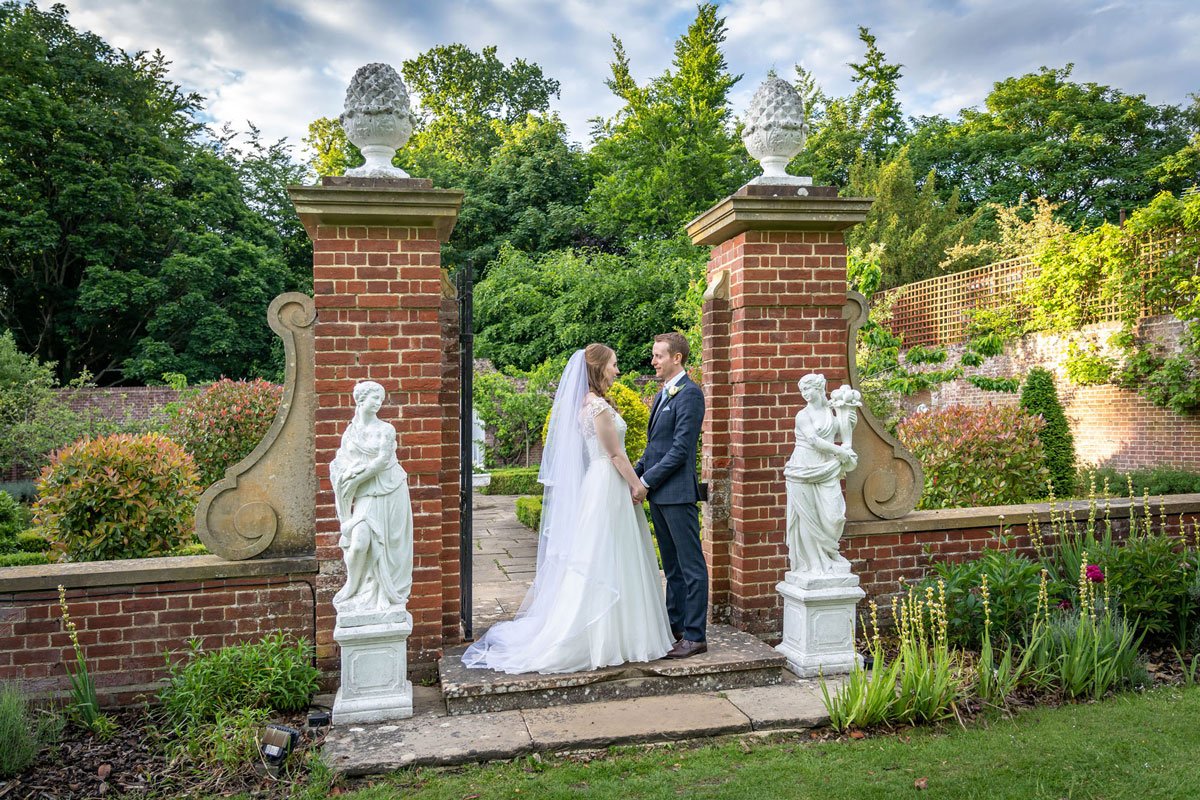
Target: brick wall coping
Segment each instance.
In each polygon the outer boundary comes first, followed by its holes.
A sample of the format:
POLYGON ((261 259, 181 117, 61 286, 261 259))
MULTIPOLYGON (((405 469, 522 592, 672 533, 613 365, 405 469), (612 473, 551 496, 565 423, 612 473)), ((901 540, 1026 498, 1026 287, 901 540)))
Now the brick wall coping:
MULTIPOLYGON (((446 242, 454 228, 465 193, 459 190, 413 187, 410 182, 373 179, 348 179, 343 183, 318 186, 291 186, 287 188, 302 223, 311 238, 317 239, 317 226, 370 226, 434 228, 441 242, 446 242)), ((368 235, 364 228, 362 239, 368 235)))
POLYGON ((873 198, 845 198, 818 196, 767 197, 759 196, 740 196, 736 194, 724 199, 689 223, 686 230, 695 245, 713 245, 720 244, 745 231, 841 231, 863 221, 872 203, 873 198))
POLYGON ((318 573, 318 564, 315 556, 288 557, 229 561, 214 555, 189 556, 24 566, 0 568, 0 597, 20 592, 54 590, 60 584, 67 588, 193 582, 230 578, 261 577, 318 573))
MULTIPOLYGON (((875 535, 946 530, 960 530, 999 527, 999 516, 1004 516, 1006 525, 1023 525, 1033 516, 1041 523, 1049 523, 1051 515, 1049 502, 1014 505, 913 511, 900 519, 857 522, 847 522, 844 537, 867 537, 875 535)), ((1195 515, 1200 522, 1200 494, 1182 494, 1151 498, 1151 508, 1156 520, 1161 506, 1165 506, 1168 515, 1195 515)), ((1056 504, 1056 517, 1068 510, 1076 520, 1086 520, 1089 513, 1089 500, 1056 504)), ((1130 500, 1126 498, 1110 498, 1110 519, 1128 519, 1130 500)), ((1105 499, 1099 498, 1097 502, 1097 517, 1103 520, 1105 499)), ((1143 501, 1139 499, 1133 504, 1140 514, 1143 501)))

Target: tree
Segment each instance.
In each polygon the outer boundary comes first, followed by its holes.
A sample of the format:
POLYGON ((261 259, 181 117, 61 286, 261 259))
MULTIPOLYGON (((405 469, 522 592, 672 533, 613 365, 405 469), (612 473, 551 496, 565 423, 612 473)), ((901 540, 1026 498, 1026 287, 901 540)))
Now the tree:
POLYGON ((636 85, 621 41, 614 36, 614 59, 608 88, 626 103, 611 120, 597 120, 593 132, 595 143, 591 153, 597 179, 588 203, 588 216, 598 233, 615 238, 671 237, 693 217, 744 183, 751 176, 748 155, 732 127, 727 94, 742 76, 730 74, 720 47, 725 38, 725 20, 717 16, 716 4, 702 4, 684 35, 676 43, 672 67, 643 87, 636 85))
POLYGON ((495 46, 484 47, 479 54, 460 44, 435 46, 403 64, 401 71, 406 84, 420 99, 420 121, 411 150, 434 149, 457 163, 485 159, 503 140, 497 121, 510 125, 523 120, 528 114, 548 111, 551 98, 559 95, 559 82, 545 76, 539 66, 519 58, 506 65, 497 58, 495 46))
POLYGON ((163 371, 185 372, 194 380, 277 372, 274 337, 264 322, 266 306, 277 293, 305 285, 289 268, 281 232, 290 224, 280 212, 267 220, 261 213, 280 206, 278 186, 269 190, 267 176, 277 174, 282 150, 259 146, 261 152, 221 158, 221 143, 204 142, 193 117, 202 102, 165 78, 168 64, 161 53, 131 55, 111 48, 95 35, 72 28, 61 5, 45 13, 35 6, 11 2, 0 5, 0 139, 0 322, 10 329, 21 349, 55 363, 63 380, 89 370, 101 383, 158 379, 163 371))
POLYGON ((848 191, 856 196, 868 196, 876 198, 865 221, 847 233, 847 246, 865 253, 872 245, 879 245, 879 264, 882 271, 882 288, 890 288, 937 275, 949 249, 964 242, 978 240, 982 210, 966 216, 960 211, 957 194, 953 191, 945 201, 937 192, 937 175, 931 170, 918 186, 906 147, 901 149, 893 159, 880 165, 871 156, 861 155, 850 171, 848 191))
POLYGON ((1121 209, 1143 205, 1164 187, 1176 192, 1182 188, 1180 176, 1168 176, 1163 184, 1153 172, 1160 163, 1187 146, 1188 134, 1185 115, 1177 107, 1150 105, 1143 95, 1129 95, 1108 86, 1070 81, 1072 64, 1060 69, 1043 67, 1037 72, 996 82, 982 110, 964 109, 956 123, 937 117, 920 119, 912 139, 911 159, 918 170, 933 168, 952 186, 960 189, 963 202, 971 207, 991 201, 1011 206, 1040 197, 1062 204, 1063 218, 1074 223, 1116 221, 1121 209))
POLYGON ((789 165, 789 173, 813 177, 817 183, 845 186, 849 180, 851 167, 864 155, 879 164, 891 157, 908 136, 897 95, 902 65, 889 63, 867 27, 859 27, 859 37, 866 47, 862 62, 850 63, 852 81, 857 85, 850 97, 828 98, 815 84, 810 74, 797 64, 796 87, 808 105, 810 98, 815 107, 807 114, 813 122, 805 149, 789 165))
POLYGON ((569 249, 538 255, 523 253, 506 244, 487 275, 475 288, 477 329, 476 354, 502 368, 526 369, 595 341, 613 346, 626 370, 648 368, 652 337, 676 325, 677 299, 684 295, 690 281, 702 274, 706 260, 706 253, 679 236, 673 240, 635 242, 626 255, 569 249))

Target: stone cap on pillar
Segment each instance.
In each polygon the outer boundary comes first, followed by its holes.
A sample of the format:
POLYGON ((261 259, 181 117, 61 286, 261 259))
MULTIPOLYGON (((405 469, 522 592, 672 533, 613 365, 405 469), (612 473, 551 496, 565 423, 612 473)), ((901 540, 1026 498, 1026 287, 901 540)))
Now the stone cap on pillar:
POLYGON ((446 242, 455 226, 465 193, 456 189, 434 189, 429 179, 402 179, 326 177, 320 186, 295 185, 286 187, 302 223, 311 238, 315 238, 317 226, 370 226, 434 228, 440 241, 446 242))
POLYGON ((687 231, 693 243, 699 245, 714 245, 722 243, 741 233, 751 230, 772 231, 841 231, 863 222, 874 198, 839 198, 834 187, 773 187, 784 191, 773 191, 770 185, 745 187, 721 201, 688 224, 687 231), (796 195, 799 190, 805 191, 806 195, 796 195))

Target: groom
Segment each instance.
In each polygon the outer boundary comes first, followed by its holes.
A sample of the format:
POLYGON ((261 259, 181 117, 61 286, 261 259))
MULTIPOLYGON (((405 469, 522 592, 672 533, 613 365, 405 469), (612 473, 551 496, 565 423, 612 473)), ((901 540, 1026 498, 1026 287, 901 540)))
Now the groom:
POLYGON ((666 604, 675 644, 665 658, 685 658, 707 652, 706 623, 708 600, 708 572, 701 545, 697 504, 700 496, 695 467, 698 442, 705 410, 703 391, 687 376, 684 366, 691 352, 684 335, 673 332, 656 336, 652 350, 652 364, 663 387, 654 399, 651 411, 646 450, 634 468, 645 488, 632 493, 638 503, 648 495, 655 532, 667 581, 666 604))

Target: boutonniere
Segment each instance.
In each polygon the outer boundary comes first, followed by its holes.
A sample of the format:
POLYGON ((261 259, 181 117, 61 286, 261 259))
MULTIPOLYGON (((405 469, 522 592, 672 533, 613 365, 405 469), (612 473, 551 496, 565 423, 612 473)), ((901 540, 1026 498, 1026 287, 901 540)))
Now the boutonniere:
POLYGON ((681 384, 675 384, 667 390, 667 398, 673 398, 681 389, 681 384))

